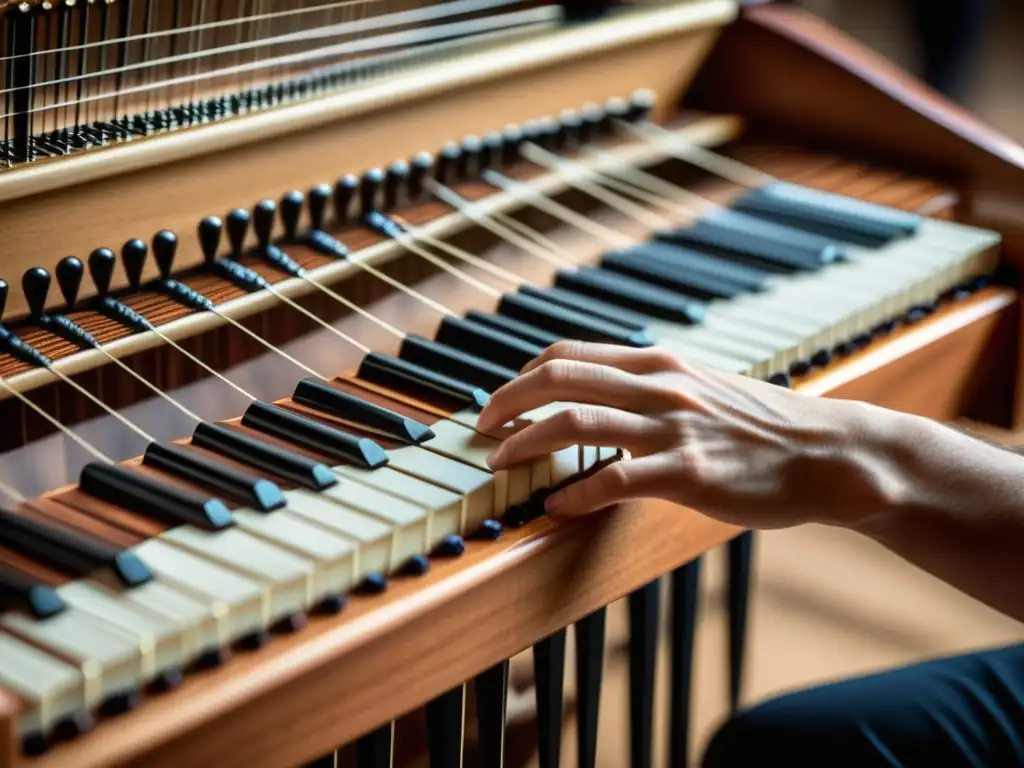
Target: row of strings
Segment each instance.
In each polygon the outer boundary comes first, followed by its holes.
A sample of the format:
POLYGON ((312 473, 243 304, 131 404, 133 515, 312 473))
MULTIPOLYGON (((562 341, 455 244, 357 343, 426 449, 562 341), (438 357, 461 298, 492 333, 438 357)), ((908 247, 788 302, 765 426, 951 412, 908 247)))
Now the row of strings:
POLYGON ((10 4, 0 14, 0 81, 3 124, 0 139, 0 167, 197 125, 282 104, 356 84, 429 54, 436 56, 470 42, 489 40, 551 24, 558 14, 546 7, 530 9, 513 0, 163 0, 67 0, 54 4, 10 4))

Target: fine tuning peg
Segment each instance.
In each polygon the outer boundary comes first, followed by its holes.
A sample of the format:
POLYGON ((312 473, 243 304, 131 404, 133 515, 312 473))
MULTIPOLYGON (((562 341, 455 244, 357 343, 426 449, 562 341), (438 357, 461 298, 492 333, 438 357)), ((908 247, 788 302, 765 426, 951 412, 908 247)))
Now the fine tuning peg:
POLYGON ((573 110, 564 110, 560 115, 558 120, 559 126, 559 131, 556 137, 556 142, 558 149, 572 151, 578 149, 581 137, 583 121, 579 113, 573 110))
POLYGON ((116 262, 115 254, 108 248, 100 248, 93 251, 88 258, 88 268, 98 296, 101 300, 109 293, 116 262))
POLYGON ((198 226, 198 235, 204 260, 208 266, 213 264, 217 258, 224 226, 222 220, 215 216, 210 216, 203 219, 198 226))
POLYGON ((338 222, 343 223, 350 221, 352 210, 352 202, 360 183, 358 178, 351 174, 348 174, 338 179, 335 185, 334 194, 335 215, 338 222))
POLYGON ((599 104, 590 102, 582 106, 580 113, 581 120, 580 133, 580 141, 585 144, 593 140, 599 136, 602 131, 602 127, 606 119, 604 111, 599 104))
POLYGON ((436 165, 435 172, 437 180, 442 184, 449 187, 454 181, 457 172, 462 150, 458 144, 454 142, 446 142, 442 147, 436 159, 436 165))
POLYGON ((51 275, 47 270, 41 267, 34 267, 25 272, 22 279, 22 287, 29 309, 30 317, 38 318, 44 315, 48 294, 51 282, 51 275))
POLYGON ((385 177, 384 171, 378 168, 372 168, 363 175, 360 184, 360 211, 362 216, 366 216, 380 208, 381 191, 385 177))
POLYGON ((125 243, 121 252, 121 258, 128 280, 130 288, 134 291, 140 290, 142 275, 148 253, 147 245, 142 240, 134 239, 125 243))
POLYGON ((6 306, 9 290, 7 282, 1 279, 0 280, 0 323, 1 323, 6 306))
POLYGON ((284 231, 284 236, 287 241, 294 242, 298 236, 298 230, 305 198, 302 192, 293 190, 282 196, 279 203, 280 218, 284 231))
POLYGON ((277 206, 274 201, 266 199, 259 202, 253 209, 252 218, 253 227, 257 238, 258 247, 262 250, 266 249, 271 243, 275 219, 277 212, 277 206))
POLYGON ((656 96, 654 92, 648 89, 639 89, 630 96, 627 114, 627 119, 631 122, 639 122, 648 119, 656 103, 656 96))
POLYGON ((483 146, 479 138, 475 136, 470 135, 464 137, 461 143, 461 153, 458 165, 458 173, 459 177, 466 179, 476 178, 480 172, 480 163, 483 146))
POLYGON ((524 140, 524 132, 517 124, 510 124, 502 131, 503 145, 503 164, 510 165, 518 161, 519 157, 519 150, 524 140))
POLYGON ((307 197, 310 222, 310 228, 315 231, 323 229, 324 219, 327 204, 333 194, 330 185, 326 184, 319 184, 311 189, 307 197))
POLYGON ((396 208, 408 194, 407 191, 410 174, 410 168, 407 162, 397 161, 388 167, 384 185, 384 205, 386 209, 396 208))
POLYGON ((232 258, 237 258, 241 256, 243 251, 245 239, 247 235, 250 221, 250 214, 244 209, 239 208, 230 212, 227 216, 225 221, 232 258))
POLYGON ((55 273, 59 288, 68 308, 72 309, 76 304, 84 274, 84 265, 77 257, 67 256, 56 265, 55 273))
POLYGON ((409 173, 407 189, 410 200, 415 201, 419 200, 423 196, 424 190, 424 183, 429 178, 434 166, 434 157, 428 152, 420 152, 413 157, 409 165, 409 173))
POLYGON ((504 138, 501 132, 495 131, 490 131, 485 133, 482 141, 482 150, 480 162, 481 170, 492 168, 500 168, 503 163, 504 155, 504 138))
POLYGON ((171 279, 178 241, 175 234, 167 230, 162 230, 153 236, 152 245, 154 257, 162 280, 167 281, 171 279))

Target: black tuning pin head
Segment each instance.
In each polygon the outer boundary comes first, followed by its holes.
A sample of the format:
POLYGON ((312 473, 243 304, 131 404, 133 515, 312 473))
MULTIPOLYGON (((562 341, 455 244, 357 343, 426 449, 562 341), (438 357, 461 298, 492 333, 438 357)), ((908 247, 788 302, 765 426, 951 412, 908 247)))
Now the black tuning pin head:
POLYGON ((534 143, 549 151, 555 151, 558 146, 559 138, 561 131, 561 127, 558 121, 549 116, 541 119, 538 123, 538 133, 534 143))
POLYGON ((177 250, 178 240, 173 232, 166 230, 162 230, 155 235, 152 241, 152 248, 155 260, 162 280, 170 280, 173 272, 173 265, 177 250))
POLYGON ((323 230, 324 218, 328 202, 332 196, 332 190, 329 184, 319 184, 309 191, 307 196, 308 208, 310 220, 310 228, 313 230, 323 230))
POLYGON ((68 308, 72 309, 76 305, 84 273, 84 265, 77 257, 67 256, 56 265, 55 273, 59 288, 68 308))
POLYGON ((51 281, 51 275, 45 268, 35 267, 24 272, 22 280, 22 287, 28 306, 30 316, 37 318, 44 314, 51 281))
POLYGON ((121 252, 122 263, 131 289, 136 292, 141 286, 142 275, 148 253, 147 245, 142 240, 134 239, 125 243, 121 252))
POLYGON ((363 217, 378 210, 381 200, 381 192, 385 178, 385 172, 378 168, 374 168, 364 173, 360 183, 360 211, 363 217))
POLYGON ((279 204, 280 216, 286 239, 291 242, 297 240, 299 224, 305 200, 303 193, 297 190, 292 190, 281 197, 279 204))
POLYGON ((524 140, 524 132, 518 125, 510 124, 503 131, 503 164, 507 166, 513 164, 519 160, 519 149, 524 140))
POLYGON ((574 151, 579 148, 581 139, 581 132, 583 121, 580 115, 575 110, 564 110, 560 115, 558 120, 559 126, 559 132, 556 138, 556 145, 560 151, 574 151))
POLYGON ((227 215, 225 224, 227 231, 229 244, 232 257, 239 257, 242 253, 250 222, 250 214, 244 209, 239 208, 233 210, 227 215))
POLYGON ((580 111, 581 122, 580 129, 580 139, 581 143, 586 144, 598 138, 602 131, 606 116, 603 109, 596 103, 591 102, 584 105, 580 111))
POLYGON ((277 206, 274 201, 266 199, 261 201, 254 207, 252 215, 253 226, 257 239, 258 246, 263 250, 270 245, 273 233, 273 229, 277 212, 277 206))
POLYGON ((481 157, 483 149, 482 141, 475 136, 470 135, 463 138, 461 145, 461 154, 458 165, 458 176, 462 179, 477 179, 481 172, 481 157))
POLYGON ((605 119, 603 123, 604 132, 609 135, 613 135, 617 130, 616 121, 627 120, 630 110, 629 105, 621 98, 614 97, 607 100, 605 104, 605 119))
POLYGON ((88 268, 98 296, 102 299, 109 293, 113 274, 116 264, 116 255, 108 248, 100 248, 93 251, 88 258, 88 268))
POLYGON ((504 139, 501 133, 497 131, 490 131, 484 134, 482 141, 482 150, 480 158, 480 164, 481 170, 493 168, 496 169, 502 167, 504 160, 504 139))
POLYGON ((224 226, 222 220, 215 216, 208 216, 200 221, 198 228, 198 235, 204 260, 207 265, 211 265, 216 261, 221 241, 224 226))
POLYGON ((456 180, 456 176, 461 155, 461 148, 456 142, 446 142, 442 147, 436 159, 435 174, 439 183, 446 186, 451 186, 456 180))
POLYGON ((347 174, 336 181, 334 192, 335 217, 339 223, 347 223, 351 221, 352 215, 353 200, 359 187, 359 178, 352 174, 347 174))
POLYGON ((656 96, 653 91, 646 89, 641 89, 634 92, 630 97, 627 115, 627 119, 631 122, 635 123, 647 120, 650 116, 656 103, 656 96))
POLYGON ((0 279, 0 321, 1 323, 6 306, 9 289, 6 281, 0 279))
POLYGON ((411 201, 417 201, 423 198, 425 181, 429 178, 434 166, 434 158, 429 152, 420 152, 413 157, 410 163, 409 177, 407 187, 409 197, 411 201))
POLYGON ((397 161, 388 168, 384 184, 384 207, 389 210, 398 207, 408 196, 408 185, 410 174, 410 168, 407 162, 397 161))

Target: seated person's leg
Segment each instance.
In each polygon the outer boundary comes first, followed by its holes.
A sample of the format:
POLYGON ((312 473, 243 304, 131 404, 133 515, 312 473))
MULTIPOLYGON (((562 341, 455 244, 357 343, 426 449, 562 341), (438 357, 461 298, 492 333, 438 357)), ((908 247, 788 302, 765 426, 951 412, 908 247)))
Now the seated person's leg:
POLYGON ((713 738, 704 757, 703 768, 741 768, 745 766, 784 766, 788 768, 857 766, 942 767, 998 768, 1024 765, 1024 645, 934 661, 786 695, 751 708, 725 724, 713 738))

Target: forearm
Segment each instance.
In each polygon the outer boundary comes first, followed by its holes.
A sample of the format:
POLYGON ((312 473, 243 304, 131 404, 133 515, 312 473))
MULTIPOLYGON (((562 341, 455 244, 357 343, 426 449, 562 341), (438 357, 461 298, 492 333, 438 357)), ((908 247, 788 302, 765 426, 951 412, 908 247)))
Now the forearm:
POLYGON ((886 467, 882 467, 885 503, 879 511, 844 523, 850 528, 862 532, 913 563, 1008 615, 1024 620, 1024 456, 932 422, 910 417, 901 417, 891 422, 880 439, 886 442, 886 467))

